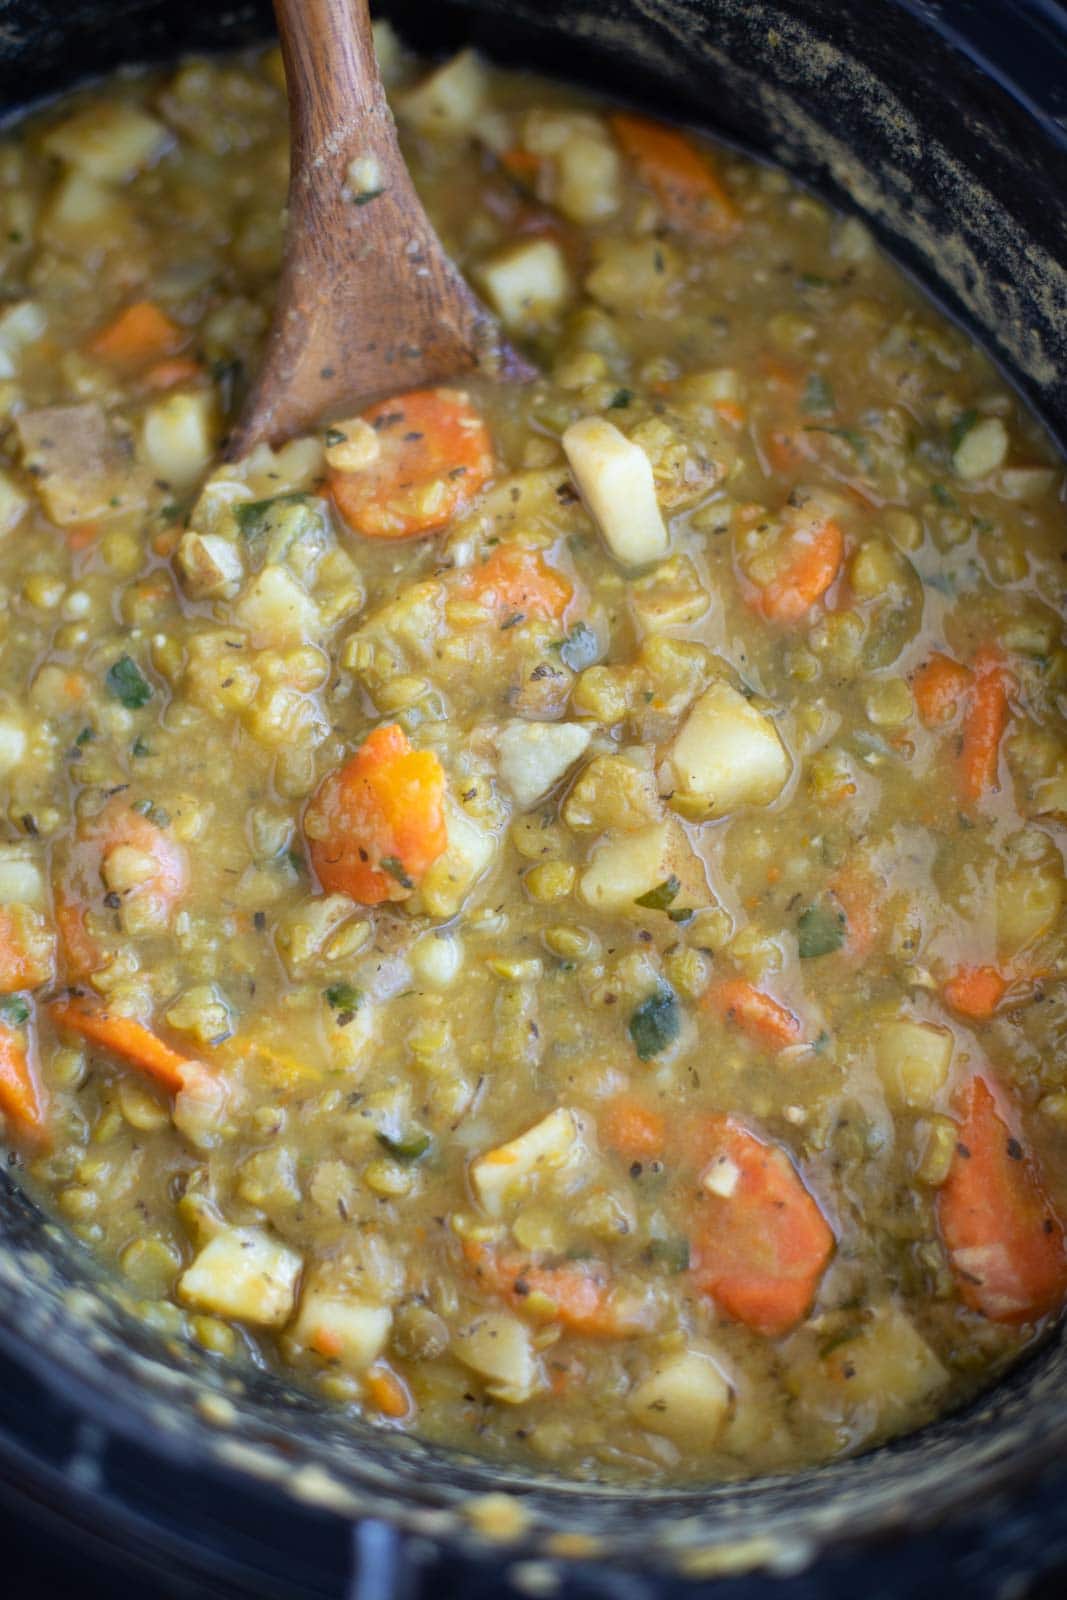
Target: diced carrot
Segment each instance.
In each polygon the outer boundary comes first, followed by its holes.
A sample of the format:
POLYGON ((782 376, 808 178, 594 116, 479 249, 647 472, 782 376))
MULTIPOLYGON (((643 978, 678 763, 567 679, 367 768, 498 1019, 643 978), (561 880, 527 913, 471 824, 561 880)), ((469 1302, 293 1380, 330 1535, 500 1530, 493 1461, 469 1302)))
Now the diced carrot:
POLYGON ((942 991, 946 1004, 957 1013, 978 1020, 986 1020, 994 1015, 1008 987, 1007 981, 994 966, 963 966, 944 983, 942 991))
POLYGON ((0 905, 0 995, 39 987, 53 978, 55 967, 55 937, 41 913, 27 905, 0 905))
POLYGON ((379 452, 375 460, 359 471, 330 471, 329 484, 339 514, 354 531, 372 538, 399 539, 436 532, 467 507, 491 476, 494 464, 490 437, 482 417, 463 392, 444 388, 415 391, 375 404, 361 415, 377 433, 379 452))
POLYGON ((705 1169, 692 1239, 694 1282, 726 1313, 758 1333, 774 1337, 786 1333, 806 1316, 835 1244, 833 1232, 785 1150, 764 1141, 730 1115, 709 1118, 700 1143, 705 1169))
POLYGON ((383 1365, 375 1365, 368 1370, 364 1378, 364 1386, 367 1397, 382 1414, 393 1419, 399 1419, 408 1415, 413 1408, 411 1397, 402 1380, 390 1369, 383 1365))
POLYGON ((826 593, 838 574, 844 554, 844 539, 840 526, 831 516, 803 514, 791 517, 775 550, 775 575, 767 583, 756 583, 750 579, 750 603, 768 620, 783 623, 800 621, 826 593))
POLYGON ((86 908, 72 899, 57 885, 54 891, 54 912, 67 979, 75 983, 87 977, 103 964, 103 955, 86 928, 86 908))
POLYGON ((484 1244, 469 1240, 464 1242, 464 1257, 483 1286, 500 1295, 516 1310, 546 1321, 556 1321, 575 1332, 593 1338, 621 1338, 640 1331, 645 1322, 640 1305, 632 1305, 613 1291, 605 1265, 593 1261, 539 1264, 526 1255, 494 1251, 484 1244))
POLYGON ((630 1159, 653 1159, 662 1155, 666 1141, 667 1127, 665 1117, 659 1112, 647 1106, 633 1095, 621 1094, 610 1101, 599 1118, 598 1125, 601 1142, 630 1159))
POLYGON ((77 980, 101 965, 100 954, 86 929, 85 919, 88 908, 103 899, 107 866, 118 849, 130 849, 155 864, 154 870, 146 873, 135 887, 126 891, 129 898, 153 907, 161 920, 179 904, 188 889, 188 859, 183 846, 149 816, 134 808, 124 797, 114 796, 95 817, 80 823, 77 836, 57 875, 55 886, 56 918, 71 977, 77 980))
POLYGON ((972 681, 972 674, 963 665, 940 653, 934 653, 925 661, 912 678, 912 691, 921 720, 929 727, 941 726, 953 719, 972 681))
POLYGON ((185 334, 152 300, 141 300, 128 306, 90 340, 87 348, 91 354, 107 361, 129 366, 142 366, 170 355, 182 344, 185 334))
POLYGON ((938 1212, 941 1232, 963 1303, 995 1322, 1020 1324, 1058 1311, 1067 1297, 1067 1259, 1063 1227, 1046 1194, 1035 1160, 1011 1125, 1011 1116, 985 1079, 975 1076, 963 1093, 956 1151, 947 1180, 939 1191, 938 1212))
POLYGON ((49 1012, 57 1028, 75 1033, 138 1070, 170 1092, 176 1094, 186 1087, 189 1079, 206 1071, 202 1063, 186 1058, 167 1045, 147 1027, 134 1019, 113 1014, 80 1001, 72 999, 52 1002, 49 1012))
POLYGON ((739 428, 743 426, 746 418, 745 408, 739 402, 727 400, 720 400, 713 403, 713 409, 720 419, 732 427, 739 428))
POLYGON ((44 1097, 31 1066, 24 1041, 16 1030, 4 1024, 0 1024, 0 1107, 15 1133, 31 1140, 39 1141, 45 1138, 47 1133, 44 1097))
POLYGON ((855 960, 862 959, 869 954, 877 938, 881 923, 881 909, 885 894, 885 884, 864 865, 854 860, 842 868, 832 880, 829 886, 832 895, 844 913, 846 921, 845 952, 855 960))
POLYGON ((707 993, 705 1003, 723 1020, 738 1027, 754 1044, 766 1049, 777 1050, 801 1041, 801 1026, 799 1020, 791 1011, 744 979, 726 979, 712 986, 707 993))
POLYGON ((741 226, 741 214, 715 169, 710 154, 696 146, 685 133, 650 119, 629 113, 615 113, 610 119, 611 130, 624 153, 635 165, 640 176, 654 194, 667 224, 678 231, 699 233, 725 243, 735 237, 741 226))
POLYGON ((337 1332, 328 1328, 319 1326, 315 1331, 310 1341, 311 1347, 318 1355, 327 1360, 334 1360, 342 1353, 344 1346, 343 1340, 337 1332))
POLYGON ((540 170, 541 162, 539 157, 519 146, 514 146, 502 152, 498 158, 505 171, 525 187, 532 187, 536 181, 540 170))
POLYGON ((74 553, 79 553, 91 547, 98 539, 102 528, 99 523, 90 521, 70 525, 65 530, 65 537, 70 548, 74 553))
POLYGON ((974 679, 963 721, 962 742, 959 767, 961 792, 965 801, 973 804, 998 787, 1000 744, 1009 719, 1009 690, 1011 682, 1002 650, 995 646, 982 646, 975 656, 973 666, 974 679))
POLYGON ((562 618, 573 596, 573 587, 563 575, 547 564, 539 552, 513 546, 500 546, 480 565, 472 569, 460 585, 461 591, 487 608, 492 608, 500 619, 537 617, 557 621, 562 618))
POLYGON ((345 893, 366 906, 408 898, 448 844, 444 808, 446 778, 439 760, 434 752, 413 750, 403 730, 396 723, 376 728, 344 765, 327 776, 312 799, 305 816, 304 829, 314 869, 327 893, 345 893))
POLYGON ((176 356, 156 362, 145 371, 142 378, 143 383, 152 390, 161 391, 198 380, 204 376, 203 369, 199 362, 190 357, 176 356))
POLYGON ((786 475, 794 473, 807 464, 810 459, 810 451, 806 448, 807 442, 806 436, 794 429, 774 429, 767 438, 765 447, 768 458, 776 471, 786 475))

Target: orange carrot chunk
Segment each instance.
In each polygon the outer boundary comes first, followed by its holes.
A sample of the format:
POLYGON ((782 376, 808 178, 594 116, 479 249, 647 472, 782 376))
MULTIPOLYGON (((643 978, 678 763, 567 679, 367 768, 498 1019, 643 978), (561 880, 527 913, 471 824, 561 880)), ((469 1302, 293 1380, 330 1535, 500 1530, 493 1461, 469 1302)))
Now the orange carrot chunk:
POLYGON ((679 231, 698 233, 725 243, 737 235, 741 226, 740 213, 713 166, 710 154, 699 148, 683 132, 645 117, 619 112, 610 118, 610 125, 621 150, 635 165, 641 178, 653 192, 668 226, 679 231))
POLYGON ((473 568, 461 584, 461 588, 468 596, 495 613, 499 620, 537 618, 559 621, 573 597, 573 587, 565 577, 547 564, 539 552, 511 546, 500 546, 478 567, 473 568))
POLYGON ((643 1323, 641 1310, 613 1292, 606 1267, 597 1261, 539 1265, 527 1255, 492 1250, 489 1246, 468 1239, 464 1245, 464 1257, 482 1285, 505 1299, 515 1310, 545 1321, 557 1321, 572 1331, 588 1337, 622 1338, 641 1330, 643 1323))
POLYGON ((492 444, 484 421, 463 392, 444 388, 416 391, 375 404, 361 415, 377 434, 378 454, 369 465, 354 471, 332 470, 328 483, 340 516, 354 531, 372 538, 399 539, 436 532, 464 510, 490 477, 493 470, 492 444))
POLYGON ((182 344, 185 334, 153 301, 141 300, 128 306, 94 336, 88 346, 89 353, 103 360, 126 366, 142 366, 169 356, 182 344))
POLYGON ((953 719, 972 681, 972 673, 963 665, 940 653, 934 653, 919 667, 912 680, 912 690, 919 714, 926 727, 941 726, 953 719))
POLYGON ((1063 1227, 1046 1194, 1034 1159, 1015 1133, 987 1081, 976 1076, 964 1092, 955 1157, 937 1200, 940 1228, 963 1303, 996 1323, 1023 1323, 1058 1311, 1067 1297, 1067 1262, 1063 1227))
POLYGON ((995 646, 982 646, 976 654, 973 666, 974 679, 964 717, 960 761, 960 787, 964 801, 973 804, 998 788, 1000 746, 1009 718, 1009 700, 1010 676, 1006 668, 1003 653, 995 646))
POLYGON ((408 1415, 413 1408, 412 1401, 404 1382, 390 1369, 383 1365, 375 1365, 368 1370, 364 1379, 365 1392, 371 1403, 384 1415, 393 1419, 399 1419, 408 1415))
POLYGON ((831 587, 840 569, 844 552, 844 538, 839 524, 831 516, 801 516, 791 519, 774 553, 776 571, 767 582, 750 581, 749 601, 767 620, 786 624, 800 621, 831 587))
POLYGON ((1007 981, 994 966, 963 966, 944 983, 942 992, 947 1005, 959 1014, 978 1020, 986 1020, 994 1015, 1008 987, 1007 981))
POLYGON ((691 1270, 695 1284, 730 1316, 762 1335, 778 1336, 787 1332, 806 1316, 835 1243, 833 1232, 784 1149, 763 1141, 729 1115, 710 1118, 701 1142, 709 1160, 703 1175, 693 1240, 694 1261, 691 1270))
POLYGON ((134 1019, 109 1013, 76 1000, 55 1001, 48 1008, 57 1028, 75 1033, 138 1070, 170 1092, 176 1094, 186 1087, 189 1079, 205 1072, 203 1065, 183 1056, 164 1043, 147 1027, 134 1019))
POLYGON ((395 723, 375 729, 343 766, 327 776, 314 796, 305 815, 304 828, 312 863, 327 893, 343 893, 365 905, 407 899, 448 844, 444 808, 446 781, 440 762, 434 752, 413 750, 403 730, 395 723))
POLYGON ((142 381, 150 389, 161 391, 198 380, 204 376, 203 367, 191 357, 176 356, 156 362, 145 371, 142 381))
POLYGON ((665 1147, 667 1130, 665 1117, 659 1112, 646 1106, 635 1096, 622 1093, 609 1102, 601 1116, 598 1125, 601 1142, 629 1159, 650 1160, 661 1156, 665 1147))
POLYGON ((737 1027, 753 1043, 765 1049, 776 1050, 801 1041, 801 1026, 798 1018, 784 1006, 746 980, 740 979, 727 979, 713 986, 708 992, 705 1003, 724 1021, 737 1027))
POLYGON ((4 1024, 0 1024, 0 1108, 17 1135, 33 1140, 42 1140, 47 1134, 44 1097, 31 1067, 23 1039, 16 1030, 4 1024))
POLYGON ((55 939, 42 914, 29 905, 0 905, 0 994, 10 994, 25 989, 33 989, 51 980, 54 975, 55 939))

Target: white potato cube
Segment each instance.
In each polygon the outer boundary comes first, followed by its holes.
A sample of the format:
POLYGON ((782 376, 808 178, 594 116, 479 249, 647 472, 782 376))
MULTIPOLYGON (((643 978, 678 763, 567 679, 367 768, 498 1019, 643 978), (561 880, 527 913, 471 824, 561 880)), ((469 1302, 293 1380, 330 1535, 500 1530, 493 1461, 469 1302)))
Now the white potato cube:
POLYGON ((200 1251, 178 1282, 178 1295, 185 1304, 219 1316, 268 1327, 279 1327, 287 1321, 293 1308, 302 1261, 297 1253, 259 1228, 223 1228, 200 1251))
POLYGON ((430 135, 460 135, 468 132, 485 107, 488 93, 488 77, 483 63, 473 50, 465 49, 432 72, 414 88, 396 98, 396 111, 401 120, 430 135))
POLYGON ((622 193, 622 166, 617 147, 598 126, 595 131, 577 133, 564 144, 558 155, 558 177, 554 199, 559 211, 578 224, 594 223, 614 214, 620 206, 622 193))
POLYGON ((308 1291, 303 1295, 298 1316, 290 1335, 297 1344, 327 1359, 335 1360, 348 1371, 360 1372, 376 1360, 384 1348, 392 1325, 392 1312, 389 1307, 316 1291, 308 1291))
POLYGON ((179 545, 176 559, 188 594, 193 598, 232 597, 237 591, 244 576, 244 567, 240 551, 232 541, 215 534, 202 534, 190 528, 184 534, 179 545))
POLYGON ((678 810, 690 816, 709 817, 722 816, 742 805, 768 805, 782 791, 789 774, 789 760, 772 719, 751 706, 743 695, 725 682, 713 683, 694 704, 669 751, 660 773, 661 788, 678 810))
POLYGON ((517 1405, 527 1400, 541 1387, 541 1374, 529 1329, 516 1317, 504 1312, 487 1312, 453 1335, 452 1350, 457 1359, 485 1380, 486 1391, 492 1398, 517 1405))
POLYGON ((39 908, 44 905, 45 895, 43 874, 38 863, 19 846, 1 846, 0 851, 0 905, 24 904, 39 908))
POLYGON ((930 1023, 901 1018, 882 1026, 878 1031, 875 1048, 877 1068, 887 1096, 894 1105, 922 1109, 932 1107, 947 1083, 953 1052, 953 1037, 949 1029, 930 1023))
POLYGON ((579 883, 580 898, 592 908, 609 913, 624 913, 640 918, 650 913, 635 903, 674 878, 679 885, 667 909, 676 910, 705 907, 710 899, 704 868, 677 819, 670 818, 629 833, 607 837, 595 849, 579 883))
POLYGON ((988 417, 977 422, 964 433, 953 454, 953 467, 956 475, 969 481, 984 478, 1001 467, 1008 455, 1009 439, 1003 422, 998 417, 988 417))
POLYGON ((144 452, 155 476, 176 489, 188 488, 205 472, 211 461, 215 446, 215 401, 209 392, 173 394, 154 403, 146 412, 141 426, 144 452))
POLYGON ((576 1158, 584 1149, 577 1117, 569 1108, 559 1107, 515 1139, 473 1160, 470 1170, 472 1188, 485 1210, 494 1217, 502 1216, 509 1198, 519 1198, 528 1181, 540 1173, 558 1170, 576 1158))
POLYGON ((586 750, 591 736, 589 729, 577 723, 532 723, 517 719, 504 726, 497 738, 500 777, 522 809, 528 809, 550 791, 586 750))
POLYGON ((129 233, 133 225, 133 216, 127 203, 113 190, 74 169, 59 181, 42 213, 39 233, 45 241, 73 251, 88 250, 99 251, 102 241, 113 243, 129 233))
POLYGON ((627 1408, 635 1421, 648 1430, 665 1435, 683 1446, 706 1446, 712 1443, 729 1416, 732 1394, 731 1386, 714 1359, 708 1354, 691 1350, 659 1362, 650 1374, 640 1382, 627 1398, 627 1408))
POLYGON ((287 569, 279 565, 271 565, 264 568, 248 585, 234 608, 234 618, 239 625, 249 630, 255 648, 270 646, 281 648, 315 638, 318 628, 318 613, 314 602, 287 569))
POLYGON ((1002 958, 1011 959, 1051 929, 1063 911, 1067 886, 1060 854, 1048 840, 1049 848, 1036 859, 1025 859, 1003 866, 998 870, 995 889, 998 952, 1002 958))
POLYGON ((431 916, 448 918, 459 910, 473 887, 487 869, 497 850, 497 836, 472 819, 449 797, 445 798, 445 817, 448 840, 445 850, 426 872, 415 900, 422 911, 431 916))
POLYGON ((24 300, 10 305, 0 316, 0 379, 14 376, 18 368, 18 359, 22 351, 41 337, 47 328, 47 317, 43 308, 34 301, 24 300))
POLYGON ((137 107, 115 100, 97 101, 61 123, 47 134, 43 142, 46 150, 92 179, 103 183, 122 182, 147 166, 161 154, 170 139, 164 125, 137 107))
POLYGON ((27 746, 27 732, 23 721, 15 712, 5 712, 0 715, 0 777, 6 777, 18 767, 24 758, 27 746))
POLYGON ((0 535, 6 534, 16 527, 28 509, 30 503, 29 499, 16 484, 10 474, 0 470, 0 535))
POLYGON ((568 426, 561 440, 578 489, 612 554, 624 565, 636 567, 661 559, 667 552, 668 537, 656 496, 652 467, 647 454, 604 418, 586 417, 568 426))
POLYGON ((570 297, 571 287, 569 273, 562 253, 553 239, 526 239, 499 251, 480 265, 477 274, 479 282, 492 307, 508 327, 519 330, 536 328, 553 318, 570 297))
POLYGON ((824 1421, 852 1416, 859 1410, 877 1413, 879 1433, 887 1432, 904 1421, 913 1423, 915 1407, 928 1401, 948 1384, 948 1373, 939 1358, 910 1318, 895 1306, 871 1306, 869 1322, 856 1329, 855 1336, 837 1344, 819 1360, 814 1360, 809 1337, 798 1338, 797 1363, 786 1374, 786 1383, 800 1401, 802 1411, 812 1412, 824 1421))

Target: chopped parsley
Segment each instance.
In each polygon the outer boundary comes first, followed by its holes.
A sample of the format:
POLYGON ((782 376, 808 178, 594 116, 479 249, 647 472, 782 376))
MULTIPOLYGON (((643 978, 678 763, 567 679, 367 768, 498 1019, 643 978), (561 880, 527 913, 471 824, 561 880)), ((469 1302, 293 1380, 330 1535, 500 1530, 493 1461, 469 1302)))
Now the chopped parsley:
POLYGON ((819 902, 808 906, 800 915, 797 922, 798 946, 800 959, 814 959, 839 950, 844 942, 847 925, 846 916, 840 908, 819 902))
POLYGON ((678 1038, 681 1030, 681 1013, 677 998, 672 990, 665 985, 657 992, 650 996, 635 1008, 629 1023, 629 1032, 639 1059, 643 1061, 649 1060, 662 1053, 678 1038))
POLYGON ((265 530, 272 511, 279 506, 306 503, 307 496, 299 492, 291 492, 262 500, 240 503, 233 507, 234 515, 240 534, 245 538, 250 540, 259 537, 265 530))
POLYGON ((405 1161, 416 1161, 429 1150, 432 1142, 431 1135, 425 1130, 414 1125, 395 1133, 379 1129, 376 1136, 380 1145, 398 1160, 405 1161))
POLYGON ((107 672, 105 682, 108 690, 126 709, 137 710, 146 705, 153 695, 153 689, 131 656, 125 655, 112 665, 107 672))
POLYGON ((407 873, 400 858, 393 856, 382 857, 379 863, 380 868, 390 876, 402 887, 406 889, 411 889, 415 887, 414 881, 407 873))
POLYGON ((628 407, 631 403, 634 397, 633 393, 630 389, 623 387, 618 389, 608 403, 607 409, 622 409, 628 407))
POLYGON ((658 885, 635 899, 634 903, 640 907, 651 910, 667 911, 677 896, 681 886, 678 877, 672 874, 658 885))
POLYGON ((24 1025, 29 1019, 31 1012, 30 1004, 22 995, 13 994, 0 997, 0 1021, 10 1027, 18 1027, 24 1025))

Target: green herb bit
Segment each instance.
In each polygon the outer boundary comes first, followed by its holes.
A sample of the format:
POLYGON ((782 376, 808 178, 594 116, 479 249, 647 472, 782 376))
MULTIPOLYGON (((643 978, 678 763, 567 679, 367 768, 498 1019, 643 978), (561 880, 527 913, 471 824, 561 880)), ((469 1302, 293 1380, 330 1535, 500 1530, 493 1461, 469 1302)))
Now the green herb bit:
POLYGON ((77 747, 83 747, 94 739, 95 735, 94 730, 90 727, 86 726, 81 729, 77 735, 74 742, 77 747))
POLYGON ((801 409, 807 414, 825 414, 833 412, 836 404, 833 390, 829 382, 821 373, 813 372, 808 375, 801 401, 801 409))
POLYGON ((416 1161, 428 1151, 432 1142, 431 1135, 425 1130, 416 1126, 412 1126, 395 1134, 379 1129, 376 1136, 380 1145, 398 1160, 409 1162, 416 1161))
POLYGON ((949 446, 953 455, 968 434, 979 420, 979 414, 975 409, 969 408, 958 415, 952 425, 949 434, 949 446))
POLYGON ((687 1271, 690 1265, 690 1247, 688 1239, 684 1237, 653 1239, 649 1245, 648 1253, 651 1260, 662 1264, 672 1273, 679 1273, 687 1271))
POLYGON ((285 853, 285 857, 292 869, 299 874, 303 874, 306 870, 306 864, 303 855, 298 851, 294 849, 290 849, 285 853))
POLYGON ((804 960, 820 957, 839 950, 844 943, 847 921, 844 911, 824 903, 815 903, 806 908, 798 918, 797 926, 799 957, 804 960))
POLYGON ((931 484, 931 492, 936 502, 943 507, 949 509, 958 509, 958 503, 955 498, 945 486, 937 481, 931 484))
POLYGON ((681 1030, 681 1012, 677 998, 672 990, 665 985, 657 993, 649 997, 636 1007, 630 1018, 629 1032, 639 1059, 647 1061, 662 1053, 678 1038, 681 1030))
POLYGON ((298 492, 290 492, 262 500, 240 503, 233 507, 234 515, 241 536, 250 540, 259 537, 265 530, 269 518, 273 510, 279 506, 304 503, 308 499, 305 494, 298 492))
POLYGON ((131 748, 131 756, 138 758, 148 757, 152 754, 150 746, 145 742, 143 738, 138 737, 134 742, 131 748))
POLYGON ((600 652, 600 643, 595 631, 583 622, 578 622, 563 641, 560 647, 560 658, 571 671, 579 672, 591 665, 598 659, 600 652))
POLYGON ((634 902, 637 906, 651 910, 666 911, 676 898, 681 886, 678 877, 672 874, 665 880, 644 894, 636 898, 634 902))
POLYGON ((383 186, 376 189, 365 190, 353 196, 353 202, 358 208, 366 205, 378 198, 386 192, 385 187, 383 186))
POLYGON ((415 886, 414 881, 407 873, 400 859, 394 856, 382 857, 379 863, 380 868, 396 880, 401 887, 412 890, 415 886))
POLYGON ((325 443, 327 447, 334 447, 347 441, 348 435, 342 430, 335 427, 327 427, 325 434, 325 443))
POLYGON ((112 665, 106 674, 105 683, 110 694, 121 702, 126 709, 135 710, 142 708, 152 698, 153 689, 131 657, 126 654, 112 665))
POLYGON ((324 991, 325 998, 332 1009, 344 1013, 354 1013, 362 1003, 363 999, 362 991, 354 985, 342 981, 327 987, 324 991))
POLYGON ((617 390, 609 402, 606 409, 622 409, 628 407, 631 403, 634 397, 633 393, 630 389, 623 387, 617 390))
POLYGON ((12 994, 0 997, 0 1021, 10 1027, 21 1027, 27 1023, 31 1014, 31 1005, 21 994, 12 994))

